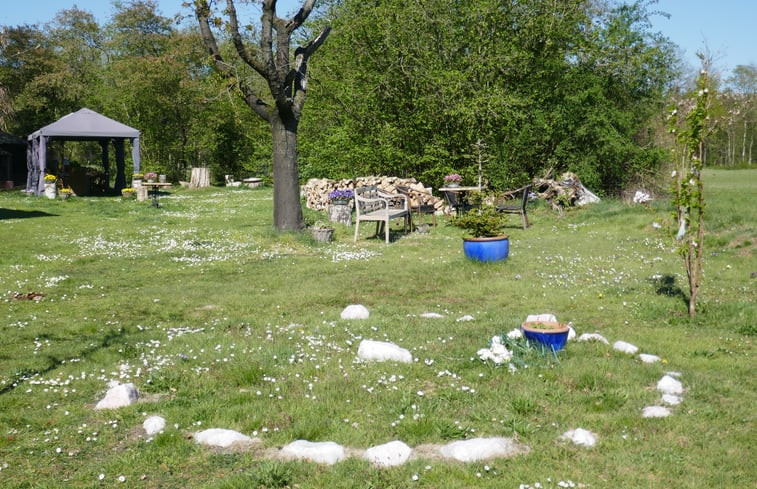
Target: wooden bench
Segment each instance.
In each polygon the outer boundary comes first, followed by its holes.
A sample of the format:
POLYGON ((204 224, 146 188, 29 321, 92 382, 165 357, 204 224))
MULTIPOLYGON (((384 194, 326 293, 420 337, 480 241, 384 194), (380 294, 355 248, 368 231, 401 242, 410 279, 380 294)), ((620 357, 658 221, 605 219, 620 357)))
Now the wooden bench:
POLYGON ((411 225, 411 215, 408 200, 405 195, 384 193, 375 186, 360 187, 355 189, 356 224, 355 229, 354 242, 357 241, 359 230, 360 221, 376 221, 376 236, 378 236, 380 231, 380 227, 384 227, 385 239, 386 243, 389 243, 389 225, 391 219, 399 218, 403 218, 405 232, 411 225))

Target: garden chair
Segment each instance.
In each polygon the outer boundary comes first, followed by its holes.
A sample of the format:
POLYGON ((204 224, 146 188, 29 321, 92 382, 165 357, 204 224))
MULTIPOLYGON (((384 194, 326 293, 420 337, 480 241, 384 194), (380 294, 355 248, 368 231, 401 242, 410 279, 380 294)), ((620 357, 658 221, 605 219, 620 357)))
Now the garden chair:
POLYGON ((436 216, 436 210, 434 205, 423 202, 424 195, 429 197, 431 194, 420 191, 407 186, 397 186, 396 189, 399 193, 405 195, 409 201, 411 213, 417 213, 418 217, 418 225, 422 224, 422 214, 430 214, 432 217, 434 227, 437 225, 436 216), (418 201, 417 205, 413 205, 414 200, 418 201))
POLYGON ((496 207, 499 212, 511 214, 520 214, 522 217, 522 221, 523 229, 526 229, 529 225, 526 209, 527 202, 531 185, 527 185, 523 188, 522 193, 521 200, 519 205, 507 205, 501 204, 496 207))
POLYGON ((464 196, 462 192, 459 192, 446 190, 444 191, 445 198, 450 209, 454 213, 459 216, 465 214, 470 210, 479 206, 470 204, 464 196))
POLYGON ((388 244, 390 231, 389 227, 390 219, 403 218, 403 227, 406 232, 411 223, 411 216, 407 196, 400 194, 391 194, 383 192, 375 186, 363 186, 355 189, 355 198, 356 220, 354 242, 358 239, 360 221, 376 221, 376 236, 379 236, 380 228, 384 230, 386 243, 388 244))

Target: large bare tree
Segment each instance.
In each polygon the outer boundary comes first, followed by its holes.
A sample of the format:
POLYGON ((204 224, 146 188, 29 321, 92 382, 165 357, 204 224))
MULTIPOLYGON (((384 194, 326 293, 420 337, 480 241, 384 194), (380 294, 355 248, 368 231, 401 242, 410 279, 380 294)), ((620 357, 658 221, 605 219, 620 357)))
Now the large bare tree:
POLYGON ((301 229, 302 225, 302 212, 299 196, 299 178, 297 154, 297 137, 298 127, 306 97, 308 60, 326 39, 330 30, 328 26, 305 45, 297 47, 292 56, 290 49, 292 35, 305 21, 313 10, 316 0, 305 0, 302 6, 294 16, 288 19, 278 17, 276 13, 276 0, 262 0, 261 30, 256 44, 245 42, 240 32, 236 9, 233 0, 226 0, 225 14, 228 18, 227 25, 237 56, 256 73, 264 79, 273 101, 266 101, 263 97, 247 79, 238 76, 231 63, 224 60, 211 27, 211 0, 195 0, 194 5, 203 40, 211 55, 214 66, 222 76, 234 80, 245 103, 259 116, 271 125, 273 149, 274 207, 274 225, 281 231, 301 229))

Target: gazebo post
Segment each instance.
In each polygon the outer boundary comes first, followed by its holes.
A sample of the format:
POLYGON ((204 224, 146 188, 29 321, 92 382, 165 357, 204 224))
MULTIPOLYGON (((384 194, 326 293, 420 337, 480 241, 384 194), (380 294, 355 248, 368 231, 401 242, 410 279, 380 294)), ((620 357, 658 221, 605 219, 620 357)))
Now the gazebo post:
POLYGON ((109 140, 105 139, 99 140, 102 150, 102 154, 101 158, 104 171, 105 179, 105 189, 106 193, 109 189, 110 181, 109 161, 108 148, 109 140))
POLYGON ((117 172, 115 184, 115 190, 118 191, 126 187, 125 167, 124 138, 118 138, 113 140, 116 151, 116 158, 117 172))

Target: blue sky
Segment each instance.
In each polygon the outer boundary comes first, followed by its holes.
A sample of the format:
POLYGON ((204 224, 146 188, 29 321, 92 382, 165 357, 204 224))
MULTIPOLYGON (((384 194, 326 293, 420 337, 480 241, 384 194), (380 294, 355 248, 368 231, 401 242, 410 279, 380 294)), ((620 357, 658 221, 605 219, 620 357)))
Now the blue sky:
MULTIPOLYGON (((658 4, 650 8, 672 14, 669 19, 661 15, 653 16, 653 27, 668 37, 681 48, 686 61, 696 70, 699 65, 695 52, 707 47, 714 57, 715 69, 727 73, 739 64, 757 63, 757 30, 753 27, 757 14, 757 0, 659 0, 658 4)), ((106 21, 114 11, 110 0, 2 0, 0 11, 0 25, 43 24, 51 20, 59 10, 72 7, 75 3, 78 8, 92 12, 100 22, 106 21)), ((169 16, 187 10, 180 7, 184 0, 157 0, 162 15, 169 16)), ((286 12, 300 5, 300 0, 279 0, 279 10, 286 12)))

